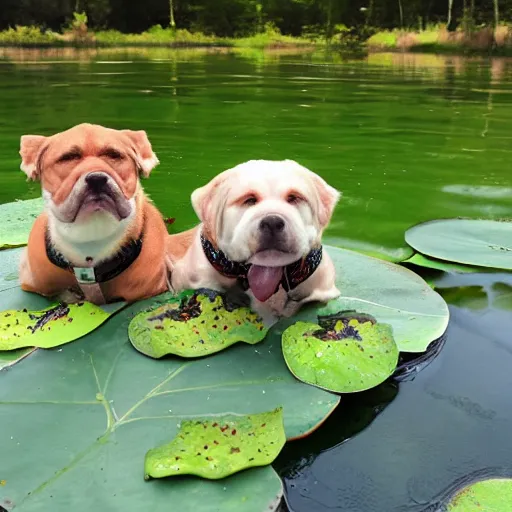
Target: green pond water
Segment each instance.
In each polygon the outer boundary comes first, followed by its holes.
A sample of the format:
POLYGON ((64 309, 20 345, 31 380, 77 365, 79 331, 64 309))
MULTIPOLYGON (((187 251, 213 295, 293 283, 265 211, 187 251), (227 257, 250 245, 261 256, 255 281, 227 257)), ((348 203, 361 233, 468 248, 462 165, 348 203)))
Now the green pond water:
MULTIPOLYGON (((311 53, 209 50, 126 49, 97 51, 0 49, 0 203, 39 196, 38 183, 28 183, 19 168, 19 137, 24 134, 52 134, 84 121, 120 128, 145 129, 161 162, 143 186, 165 215, 177 219, 170 229, 176 233, 197 223, 189 201, 190 193, 221 171, 251 158, 294 159, 316 172, 344 193, 325 238, 331 244, 399 258, 407 252, 402 232, 418 222, 441 217, 509 218, 512 204, 512 61, 402 54, 374 54, 360 61, 344 61, 340 56, 311 53)), ((284 479, 289 509, 298 512, 353 512, 434 511, 436 500, 455 480, 475 471, 512 471, 512 398, 512 352, 510 312, 485 306, 476 311, 460 304, 451 307, 452 318, 446 344, 439 357, 413 380, 398 384, 389 382, 370 392, 346 398, 324 426, 307 439, 289 444, 274 465, 284 479)), ((482 286, 483 297, 494 282, 512 283, 509 274, 439 277, 445 287, 482 286)))

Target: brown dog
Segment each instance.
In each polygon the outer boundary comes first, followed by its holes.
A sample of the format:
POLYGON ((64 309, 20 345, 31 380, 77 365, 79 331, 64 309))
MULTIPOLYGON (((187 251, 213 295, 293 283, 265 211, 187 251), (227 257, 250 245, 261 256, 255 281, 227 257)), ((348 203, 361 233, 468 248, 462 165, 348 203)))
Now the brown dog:
POLYGON ((82 298, 99 304, 119 299, 129 302, 159 294, 168 289, 168 266, 166 262, 169 239, 163 218, 145 195, 139 181, 141 175, 146 177, 159 162, 144 131, 115 130, 96 125, 82 124, 49 137, 28 135, 21 137, 21 168, 31 180, 41 180, 46 211, 35 222, 20 264, 20 278, 22 289, 48 296, 55 296, 68 302, 82 298))

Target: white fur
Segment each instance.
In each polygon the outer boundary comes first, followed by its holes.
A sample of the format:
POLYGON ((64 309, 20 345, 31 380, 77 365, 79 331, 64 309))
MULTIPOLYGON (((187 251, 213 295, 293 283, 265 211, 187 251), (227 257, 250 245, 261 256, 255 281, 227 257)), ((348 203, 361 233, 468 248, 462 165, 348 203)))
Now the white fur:
MULTIPOLYGON (((77 181, 70 194, 62 204, 57 206, 52 200, 52 196, 48 191, 43 189, 43 195, 49 222, 50 237, 56 249, 77 266, 86 265, 86 258, 93 258, 96 263, 106 259, 117 251, 129 228, 136 219, 136 194, 128 201, 131 211, 127 218, 120 220, 108 212, 99 211, 89 215, 84 219, 77 218, 74 222, 62 222, 62 212, 69 208, 79 195, 86 185, 84 176, 77 181)), ((109 178, 111 185, 118 188, 113 179, 109 178)))
POLYGON ((20 169, 27 175, 30 180, 34 180, 36 173, 36 165, 35 163, 25 164, 22 162, 20 166, 20 169))
MULTIPOLYGON (((328 198, 330 203, 327 207, 329 219, 340 194, 309 170, 290 160, 280 161, 253 160, 224 172, 207 185, 194 191, 191 202, 203 223, 215 231, 219 248, 232 260, 267 266, 284 266, 298 260, 319 244, 326 223, 321 221, 323 204, 322 199, 328 198), (285 220, 290 252, 265 251, 257 252, 260 220, 264 217, 273 214, 279 215, 285 220), (262 199, 256 205, 248 207, 237 204, 237 199, 252 191, 262 199), (287 202, 286 197, 290 190, 294 190, 307 200, 294 205, 287 202)), ((313 275, 288 294, 282 289, 263 304, 253 297, 253 306, 267 319, 269 315, 288 316, 297 310, 301 304, 314 300, 326 301, 340 295, 334 283, 334 265, 325 251, 319 267, 313 275)), ((222 290, 234 285, 235 281, 219 274, 207 260, 202 249, 199 236, 204 224, 184 258, 175 263, 172 276, 172 285, 175 290, 203 287, 222 290)))
POLYGON ((160 163, 155 153, 152 153, 151 157, 142 159, 139 160, 139 164, 144 177, 148 177, 153 168, 154 168, 160 163))

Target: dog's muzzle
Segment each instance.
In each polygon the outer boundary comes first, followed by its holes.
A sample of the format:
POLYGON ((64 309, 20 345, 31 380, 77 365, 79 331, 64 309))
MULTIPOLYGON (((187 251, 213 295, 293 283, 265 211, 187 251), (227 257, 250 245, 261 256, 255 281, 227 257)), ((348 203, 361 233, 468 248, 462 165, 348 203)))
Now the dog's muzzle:
POLYGON ((278 215, 270 215, 263 218, 258 225, 259 237, 258 251, 275 250, 286 252, 289 250, 288 245, 288 238, 286 232, 287 225, 285 219, 278 215))

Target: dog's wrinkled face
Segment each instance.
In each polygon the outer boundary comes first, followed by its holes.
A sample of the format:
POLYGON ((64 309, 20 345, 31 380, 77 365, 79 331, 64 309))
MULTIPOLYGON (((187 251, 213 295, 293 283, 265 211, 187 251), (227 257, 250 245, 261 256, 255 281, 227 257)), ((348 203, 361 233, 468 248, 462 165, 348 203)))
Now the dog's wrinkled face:
POLYGON ((33 135, 22 136, 21 143, 22 169, 32 179, 40 179, 49 214, 53 216, 58 223, 78 226, 88 224, 117 224, 134 215, 137 194, 139 190, 139 174, 147 175, 158 162, 145 133, 141 131, 115 130, 96 125, 83 124, 49 137, 33 135))
POLYGON ((256 273, 255 280, 264 281, 268 280, 270 288, 282 273, 282 267, 302 258, 314 247, 319 245, 322 233, 329 222, 340 194, 317 175, 292 160, 274 161, 254 160, 240 165, 221 174, 204 187, 196 190, 192 196, 192 203, 204 226, 205 233, 231 260, 253 264, 251 272, 256 273))

